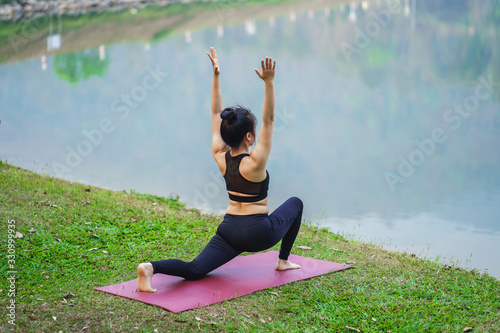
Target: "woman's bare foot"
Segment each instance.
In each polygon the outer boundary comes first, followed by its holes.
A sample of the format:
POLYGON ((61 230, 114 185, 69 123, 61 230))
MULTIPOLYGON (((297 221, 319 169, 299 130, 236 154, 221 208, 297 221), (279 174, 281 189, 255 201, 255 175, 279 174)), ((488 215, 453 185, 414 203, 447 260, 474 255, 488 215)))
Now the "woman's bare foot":
POLYGON ((276 270, 281 271, 283 271, 293 269, 297 269, 301 268, 301 266, 290 261, 289 260, 285 260, 279 259, 277 264, 276 266, 276 270))
POLYGON ((138 289, 144 292, 153 292, 153 293, 157 291, 157 289, 153 289, 151 285, 151 280, 154 272, 153 267, 151 263, 142 263, 137 267, 138 279, 138 289))

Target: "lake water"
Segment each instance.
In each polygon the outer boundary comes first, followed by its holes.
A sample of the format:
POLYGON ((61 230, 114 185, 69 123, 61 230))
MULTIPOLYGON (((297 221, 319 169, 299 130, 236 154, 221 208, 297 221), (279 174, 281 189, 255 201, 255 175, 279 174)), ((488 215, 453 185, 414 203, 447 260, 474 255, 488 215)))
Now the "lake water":
MULTIPOLYGON (((374 1, 343 4, 335 1, 314 1, 272 6, 269 10, 220 8, 199 22, 182 24, 162 38, 131 37, 110 43, 99 41, 101 31, 89 32, 88 41, 68 52, 48 51, 44 34, 40 50, 31 51, 31 55, 0 64, 0 159, 30 170, 111 189, 180 196, 181 201, 206 211, 223 213, 229 200, 210 149, 210 119, 211 64, 205 52, 214 45, 219 53, 224 105, 242 104, 251 108, 261 120, 264 88, 253 70, 266 55, 277 59, 276 96, 276 131, 268 168, 271 177, 269 200, 271 210, 290 196, 300 196, 305 204, 305 218, 355 239, 383 244, 386 248, 410 252, 430 259, 478 269, 500 277, 500 15, 497 1, 374 1)), ((67 31, 62 23, 62 48, 85 29, 67 31)), ((57 39, 51 39, 51 47, 58 48, 57 39)))

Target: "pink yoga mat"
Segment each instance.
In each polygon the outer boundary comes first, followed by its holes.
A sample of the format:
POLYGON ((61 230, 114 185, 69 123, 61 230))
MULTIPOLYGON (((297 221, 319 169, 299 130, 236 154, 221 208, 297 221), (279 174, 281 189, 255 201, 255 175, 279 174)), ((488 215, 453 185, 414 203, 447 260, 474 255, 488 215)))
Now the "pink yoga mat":
POLYGON ((245 256, 237 257, 213 271, 199 281, 187 281, 182 278, 161 274, 155 274, 152 279, 152 287, 157 289, 157 293, 140 292, 137 288, 137 279, 105 287, 95 288, 96 290, 136 300, 161 307, 175 313, 228 300, 267 288, 279 286, 291 282, 310 278, 328 273, 346 269, 351 267, 336 263, 294 255, 290 255, 290 260, 300 265, 301 269, 284 271, 276 271, 275 267, 278 256, 277 250, 245 256))

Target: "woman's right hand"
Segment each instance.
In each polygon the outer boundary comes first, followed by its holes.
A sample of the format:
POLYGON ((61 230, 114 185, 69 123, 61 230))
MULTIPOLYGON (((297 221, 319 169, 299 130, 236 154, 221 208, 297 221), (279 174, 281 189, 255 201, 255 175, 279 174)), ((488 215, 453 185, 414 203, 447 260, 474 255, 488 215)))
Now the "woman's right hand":
POLYGON ((262 72, 263 73, 260 72, 256 69, 254 69, 257 74, 263 81, 268 82, 273 82, 275 74, 275 69, 276 63, 275 59, 274 62, 271 57, 266 57, 265 60, 261 60, 262 72))
POLYGON ((220 74, 220 69, 218 61, 217 54, 216 50, 212 47, 210 49, 211 53, 207 52, 207 54, 211 60, 212 62, 213 70, 214 74, 220 74))

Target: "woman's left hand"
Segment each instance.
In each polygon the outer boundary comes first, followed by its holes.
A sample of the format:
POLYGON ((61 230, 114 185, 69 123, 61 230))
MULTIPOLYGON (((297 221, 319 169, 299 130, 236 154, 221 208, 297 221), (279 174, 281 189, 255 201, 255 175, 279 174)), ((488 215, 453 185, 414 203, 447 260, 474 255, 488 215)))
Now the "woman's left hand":
POLYGON ((211 60, 212 61, 213 71, 216 75, 220 74, 220 69, 218 61, 217 54, 216 50, 212 47, 210 49, 211 53, 207 52, 207 54, 211 60))
POLYGON ((270 57, 266 57, 265 60, 261 60, 262 73, 260 72, 256 69, 254 69, 258 76, 265 82, 273 82, 275 75, 276 60, 274 60, 270 57))

